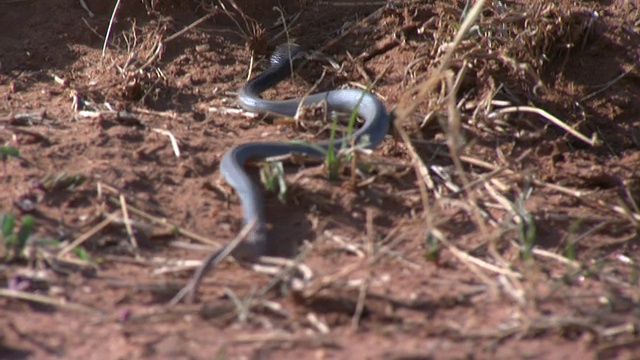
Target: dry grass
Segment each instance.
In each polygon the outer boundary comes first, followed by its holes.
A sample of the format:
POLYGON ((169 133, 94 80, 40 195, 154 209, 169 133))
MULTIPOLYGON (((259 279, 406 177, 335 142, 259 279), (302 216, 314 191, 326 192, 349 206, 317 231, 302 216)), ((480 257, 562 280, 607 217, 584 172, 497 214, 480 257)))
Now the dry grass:
MULTIPOLYGON (((597 305, 587 302, 575 307, 559 309, 550 315, 540 310, 547 304, 558 301, 568 304, 575 298, 593 296, 590 292, 565 289, 566 278, 584 279, 585 274, 609 290, 600 298, 603 303, 632 301, 638 294, 632 289, 637 278, 624 276, 604 281, 603 273, 595 274, 591 270, 607 263, 605 272, 634 273, 638 270, 636 262, 626 257, 612 263, 606 257, 577 259, 572 251, 578 240, 571 241, 551 252, 536 246, 536 222, 547 210, 532 214, 523 206, 527 199, 542 190, 550 190, 587 202, 591 201, 588 192, 541 181, 517 166, 531 153, 526 153, 502 166, 496 166, 464 154, 473 152, 473 144, 464 143, 460 128, 479 127, 480 131, 494 131, 496 120, 509 111, 529 111, 537 113, 578 139, 592 146, 602 145, 593 134, 590 139, 545 111, 534 107, 511 107, 495 108, 515 100, 524 103, 535 103, 538 95, 546 90, 539 73, 545 70, 545 65, 558 58, 567 57, 591 39, 595 19, 587 11, 575 12, 546 1, 536 1, 522 8, 486 6, 482 17, 473 25, 474 33, 468 34, 453 30, 450 19, 441 19, 442 23, 435 26, 435 49, 446 49, 441 57, 430 63, 417 61, 404 73, 411 74, 410 87, 401 99, 395 112, 400 126, 414 129, 420 124, 413 115, 417 109, 429 109, 429 118, 443 117, 449 120, 442 127, 455 169, 448 189, 463 189, 444 196, 441 188, 430 195, 438 199, 426 210, 451 205, 451 200, 462 195, 461 209, 467 213, 482 235, 481 247, 487 247, 484 255, 477 257, 454 245, 438 227, 433 215, 425 215, 428 236, 434 237, 481 281, 515 303, 522 319, 507 331, 484 336, 507 337, 527 337, 550 331, 563 331, 569 327, 579 327, 591 332, 594 342, 603 341, 611 331, 622 337, 632 337, 628 330, 637 326, 637 319, 625 319, 598 309, 597 305), (480 164, 492 173, 476 172, 463 164, 480 164), (546 296, 537 291, 542 286, 555 287, 554 294, 546 296), (469 90, 459 86, 470 78, 478 79, 471 83, 480 85, 469 90), (508 89, 509 102, 495 98, 508 89), (495 210, 490 218, 485 210, 489 207, 495 210)), ((623 210, 613 203, 599 200, 593 205, 594 211, 616 220, 623 210)), ((631 231, 627 240, 637 236, 637 210, 626 209, 626 220, 619 225, 631 231)), ((417 167, 416 176, 431 184, 421 159, 414 155, 413 160, 417 167)), ((606 223, 601 223, 573 238, 583 238, 600 230, 606 223)), ((627 206, 636 209, 633 196, 628 196, 627 206)), ((505 159, 492 159, 503 164, 505 159)), ((465 20, 473 17, 471 10, 465 20)))

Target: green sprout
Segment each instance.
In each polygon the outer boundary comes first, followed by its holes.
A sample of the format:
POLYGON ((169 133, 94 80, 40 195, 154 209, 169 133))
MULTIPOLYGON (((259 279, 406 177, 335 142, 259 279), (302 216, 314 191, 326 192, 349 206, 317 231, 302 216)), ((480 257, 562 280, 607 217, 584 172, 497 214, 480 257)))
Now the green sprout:
POLYGON ((13 261, 20 255, 26 245, 27 241, 33 230, 34 220, 33 216, 27 215, 22 219, 22 223, 16 234, 14 233, 15 225, 15 219, 13 215, 5 212, 0 219, 0 224, 3 244, 6 251, 5 258, 6 261, 13 261))
POLYGON ((260 178, 265 187, 269 191, 275 191, 276 185, 278 188, 278 199, 283 203, 285 202, 287 186, 284 177, 284 169, 283 165, 281 161, 266 163, 261 166, 260 171, 260 178))
POLYGON ((17 158, 21 157, 18 149, 14 147, 6 145, 2 146, 0 146, 0 161, 2 161, 3 165, 4 171, 6 171, 6 164, 7 160, 11 157, 17 158))

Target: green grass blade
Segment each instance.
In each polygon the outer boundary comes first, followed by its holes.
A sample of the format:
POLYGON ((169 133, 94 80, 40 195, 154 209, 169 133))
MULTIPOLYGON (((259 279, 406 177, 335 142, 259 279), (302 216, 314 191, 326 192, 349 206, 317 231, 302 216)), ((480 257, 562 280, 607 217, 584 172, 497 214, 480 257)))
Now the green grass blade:
POLYGON ((17 235, 17 244, 16 244, 18 252, 22 251, 27 241, 33 230, 34 224, 34 218, 30 215, 26 215, 23 219, 21 227, 17 235))
POLYGON ((15 220, 13 215, 9 213, 6 213, 2 215, 1 225, 3 242, 4 240, 6 246, 6 238, 8 238, 12 233, 13 235, 13 231, 15 224, 15 220))
POLYGON ((16 157, 16 158, 20 156, 19 151, 17 148, 10 146, 0 146, 0 156, 1 156, 6 159, 8 157, 16 157))

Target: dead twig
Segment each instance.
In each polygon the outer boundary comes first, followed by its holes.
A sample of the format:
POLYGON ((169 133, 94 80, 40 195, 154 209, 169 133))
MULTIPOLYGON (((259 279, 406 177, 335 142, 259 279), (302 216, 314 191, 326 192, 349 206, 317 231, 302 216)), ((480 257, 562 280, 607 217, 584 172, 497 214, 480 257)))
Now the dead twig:
POLYGON ((233 251, 240 243, 246 239, 249 234, 253 231, 257 223, 257 219, 253 219, 252 221, 246 224, 240 232, 229 244, 218 250, 210 254, 203 262, 187 285, 176 294, 169 303, 170 305, 174 305, 181 301, 186 296, 187 303, 193 303, 197 289, 206 271, 213 268, 233 252, 233 251))

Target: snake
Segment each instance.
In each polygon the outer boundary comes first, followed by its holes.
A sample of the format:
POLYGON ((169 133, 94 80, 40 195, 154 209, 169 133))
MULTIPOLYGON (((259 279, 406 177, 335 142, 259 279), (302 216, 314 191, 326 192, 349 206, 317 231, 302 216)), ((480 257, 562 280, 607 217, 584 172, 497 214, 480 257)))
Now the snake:
MULTIPOLYGON (((333 140, 333 144, 360 144, 364 138, 365 148, 374 148, 383 140, 389 129, 391 117, 379 99, 367 90, 353 89, 341 89, 315 93, 305 97, 285 100, 268 100, 261 98, 260 94, 279 83, 290 76, 293 60, 302 54, 301 47, 296 44, 289 43, 277 46, 270 58, 270 63, 267 69, 248 82, 239 90, 237 99, 242 108, 251 112, 291 118, 295 117, 300 106, 308 106, 320 103, 324 103, 328 112, 333 111, 350 113, 355 110, 364 123, 360 128, 355 131, 348 137, 333 140)), ((245 169, 245 163, 251 161, 297 153, 312 157, 325 157, 327 151, 332 145, 330 140, 311 144, 296 142, 250 142, 234 146, 224 154, 220 162, 220 171, 225 180, 237 193, 241 203, 243 224, 251 224, 252 228, 244 240, 231 253, 234 258, 249 261, 268 254, 269 246, 263 201, 260 189, 251 179, 245 169)))

